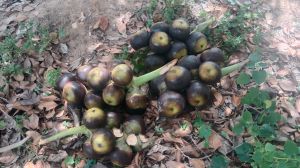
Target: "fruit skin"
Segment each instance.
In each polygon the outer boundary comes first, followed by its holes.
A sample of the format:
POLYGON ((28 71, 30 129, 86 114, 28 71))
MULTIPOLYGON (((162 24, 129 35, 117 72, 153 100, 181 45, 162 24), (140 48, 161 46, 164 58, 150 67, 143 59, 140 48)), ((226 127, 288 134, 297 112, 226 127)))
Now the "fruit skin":
POLYGON ((87 109, 89 109, 93 107, 96 107, 101 108, 103 103, 103 101, 101 97, 102 96, 100 96, 96 94, 91 91, 90 91, 86 93, 84 100, 84 104, 87 109))
POLYGON ((151 96, 157 97, 158 96, 165 92, 167 89, 167 87, 165 81, 165 75, 161 75, 163 76, 160 76, 151 81, 150 81, 149 85, 149 89, 151 96))
POLYGON ((185 100, 180 94, 172 91, 167 91, 159 97, 158 102, 158 107, 159 111, 163 116, 170 117, 175 117, 181 113, 182 113, 185 108, 186 105, 185 100))
POLYGON ((189 55, 185 57, 184 57, 178 61, 177 65, 180 66, 184 67, 190 71, 193 77, 194 78, 198 77, 198 69, 201 63, 200 59, 198 59, 200 58, 194 55, 189 55))
POLYGON ((169 29, 170 27, 167 23, 163 22, 156 22, 158 23, 154 23, 151 27, 150 29, 151 33, 157 32, 161 31, 159 32, 164 32, 168 34, 169 33, 169 29))
POLYGON ((106 69, 102 67, 96 67, 92 69, 91 69, 88 74, 87 77, 87 82, 90 87, 94 90, 98 92, 104 90, 102 89, 106 86, 110 79, 110 72, 106 69))
POLYGON ((153 34, 150 39, 149 46, 152 52, 153 51, 155 53, 159 54, 163 54, 167 52, 168 52, 168 51, 170 47, 170 37, 164 32, 157 32, 153 33, 153 34))
POLYGON ((123 125, 123 131, 128 134, 143 134, 145 131, 145 127, 143 117, 139 115, 131 115, 123 125))
POLYGON ((87 128, 91 129, 100 128, 104 126, 105 126, 107 120, 107 116, 105 112, 101 109, 96 107, 95 107, 88 109, 83 115, 83 123, 87 128))
POLYGON ((125 97, 125 92, 123 88, 112 83, 111 83, 104 88, 102 93, 102 97, 105 103, 111 106, 116 106, 120 104, 121 104, 125 97))
POLYGON ((198 107, 203 107, 209 103, 210 101, 211 95, 210 88, 206 85, 205 84, 198 81, 193 81, 189 87, 186 92, 187 101, 191 106, 198 107))
POLYGON ((62 96, 68 103, 70 105, 78 106, 82 106, 84 101, 84 97, 85 97, 87 91, 86 90, 85 86, 79 82, 73 81, 69 81, 71 82, 66 83, 63 89, 62 96))
POLYGON ((108 112, 107 115, 107 123, 106 127, 110 129, 115 128, 119 128, 121 123, 121 117, 120 113, 112 112, 108 112))
POLYGON ((87 76, 90 70, 93 69, 93 66, 89 65, 82 65, 84 66, 80 66, 77 70, 77 73, 76 74, 81 81, 85 81, 87 80, 87 76))
POLYGON ((133 78, 133 70, 128 65, 124 64, 119 64, 112 69, 111 73, 112 81, 117 85, 122 86, 126 86, 130 84, 133 78))
POLYGON ((208 61, 203 63, 199 66, 199 77, 202 82, 209 84, 214 84, 220 81, 221 77, 222 74, 221 69, 219 65, 213 62, 208 61))
POLYGON ((185 89, 189 84, 192 78, 191 73, 190 71, 183 67, 179 66, 174 66, 166 73, 165 82, 168 89, 176 91, 181 91, 185 89))
POLYGON ((56 89, 60 91, 62 91, 66 83, 70 82, 71 81, 77 81, 77 78, 75 74, 71 73, 63 73, 59 78, 56 83, 56 89))
POLYGON ((220 65, 223 65, 225 60, 223 51, 220 49, 216 47, 206 50, 202 53, 201 54, 200 58, 203 62, 207 61, 211 61, 216 63, 220 65))
POLYGON ((171 46, 171 47, 167 55, 169 61, 170 61, 177 58, 178 59, 179 59, 186 56, 188 52, 187 49, 186 45, 182 42, 174 42, 171 46))
POLYGON ((127 166, 132 162, 133 156, 133 152, 129 145, 127 145, 123 138, 122 139, 118 139, 116 143, 116 147, 114 151, 110 154, 110 159, 113 164, 118 166, 123 167, 127 166))
POLYGON ((145 47, 149 45, 149 41, 151 33, 143 29, 144 30, 141 30, 135 33, 130 39, 130 44, 133 49, 137 50, 141 48, 145 47))
POLYGON ((146 109, 148 104, 147 92, 145 88, 144 90, 137 88, 135 88, 128 91, 126 95, 126 104, 129 109, 135 109, 133 110, 142 109, 146 109))
POLYGON ((99 128, 101 129, 97 129, 97 131, 93 133, 91 140, 91 144, 94 152, 97 154, 103 155, 106 154, 110 153, 114 148, 115 144, 115 138, 111 131, 107 129, 103 128, 99 128))
POLYGON ((95 153, 93 149, 90 141, 88 139, 83 145, 82 150, 83 148, 83 151, 87 158, 88 157, 90 159, 98 159, 102 157, 103 155, 95 153))
POLYGON ((150 55, 149 55, 145 58, 144 63, 145 68, 147 72, 149 72, 157 69, 163 66, 166 62, 164 58, 161 57, 163 56, 154 55, 156 54, 152 54, 150 55))
POLYGON ((187 21, 183 18, 179 18, 175 20, 174 20, 169 30, 169 32, 170 36, 176 40, 183 41, 185 41, 188 37, 190 33, 190 27, 187 21))
POLYGON ((195 55, 200 53, 206 49, 207 47, 207 39, 205 35, 199 32, 194 32, 192 33, 191 33, 186 42, 187 47, 190 54, 194 54, 195 55))

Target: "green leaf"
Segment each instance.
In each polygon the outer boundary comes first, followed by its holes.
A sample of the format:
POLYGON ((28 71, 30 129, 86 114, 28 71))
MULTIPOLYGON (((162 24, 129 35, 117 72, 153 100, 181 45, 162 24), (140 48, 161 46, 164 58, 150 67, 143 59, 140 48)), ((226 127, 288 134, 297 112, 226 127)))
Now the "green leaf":
POLYGON ((252 114, 248 111, 245 111, 242 115, 241 122, 247 125, 254 123, 253 122, 252 114))
POLYGON ((211 168, 226 168, 228 166, 228 162, 225 158, 225 157, 221 155, 216 155, 218 156, 214 156, 212 157, 211 168))
POLYGON ((64 161, 65 164, 68 165, 73 165, 75 162, 75 160, 73 156, 67 156, 64 161))
POLYGON ((235 151, 239 159, 244 162, 250 162, 251 158, 251 154, 253 151, 253 146, 250 144, 245 142, 245 143, 242 144, 235 149, 235 151))
POLYGON ((6 126, 6 122, 5 124, 4 120, 0 120, 0 129, 4 129, 6 126))
POLYGON ((245 85, 249 83, 250 81, 250 76, 247 74, 243 72, 241 73, 240 74, 236 80, 237 82, 237 84, 241 85, 245 85))
POLYGON ((236 124, 233 128, 233 132, 238 135, 240 135, 244 130, 244 126, 240 123, 236 124))
POLYGON ((291 140, 287 141, 284 145, 284 152, 288 155, 295 155, 299 153, 298 150, 298 146, 292 141, 291 140))
POLYGON ((211 134, 212 132, 210 127, 206 125, 204 125, 200 127, 199 132, 199 136, 204 138, 208 138, 211 134))
POLYGON ((266 138, 272 138, 272 137, 275 133, 274 128, 272 127, 268 124, 263 124, 260 129, 259 134, 259 136, 266 138))
POLYGON ((260 61, 261 61, 260 49, 259 51, 257 48, 257 50, 249 55, 249 59, 252 63, 256 63, 260 61))
POLYGON ((266 143, 265 148, 266 151, 270 152, 275 151, 276 147, 273 145, 269 143, 266 143))
POLYGON ((265 82, 267 75, 266 71, 262 70, 258 71, 252 71, 252 77, 257 84, 261 84, 261 83, 265 82))

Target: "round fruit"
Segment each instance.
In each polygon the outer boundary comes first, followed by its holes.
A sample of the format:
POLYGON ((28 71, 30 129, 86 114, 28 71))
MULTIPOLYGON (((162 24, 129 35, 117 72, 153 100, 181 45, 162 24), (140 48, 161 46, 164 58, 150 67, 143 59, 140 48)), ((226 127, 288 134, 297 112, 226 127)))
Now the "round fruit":
POLYGON ((103 89, 107 84, 110 79, 110 73, 107 69, 100 67, 96 67, 92 69, 88 72, 87 79, 88 84, 93 90, 98 91, 102 91, 103 89))
POLYGON ((224 56, 223 51, 221 49, 214 47, 216 48, 213 48, 206 50, 202 53, 200 57, 203 62, 207 61, 211 61, 216 63, 220 65, 224 64, 225 59, 224 56))
POLYGON ((146 109, 148 104, 147 92, 143 91, 139 89, 134 89, 127 92, 126 97, 126 104, 129 109, 146 109))
POLYGON ((131 37, 130 42, 130 44, 133 49, 137 50, 144 47, 148 46, 150 37, 150 32, 149 32, 145 30, 141 30, 137 32, 131 37))
POLYGON ((131 83, 131 82, 133 78, 133 73, 132 68, 125 64, 120 64, 116 66, 112 69, 111 75, 113 82, 117 85, 122 86, 126 86, 131 83))
POLYGON ((146 71, 148 71, 149 72, 157 69, 163 66, 166 62, 161 56, 156 55, 152 54, 153 55, 149 55, 145 58, 144 63, 144 64, 146 71))
POLYGON ((132 115, 132 117, 131 115, 125 123, 124 123, 123 127, 123 131, 128 134, 140 134, 144 133, 145 129, 145 127, 144 122, 142 117, 138 115, 132 115))
POLYGON ((116 106, 120 104, 121 104, 124 99, 125 95, 125 92, 123 88, 112 83, 108 85, 104 88, 104 89, 102 93, 102 97, 105 103, 111 106, 116 106))
POLYGON ((156 22, 158 23, 154 23, 151 27, 150 29, 151 33, 158 32, 164 32, 168 34, 169 32, 169 25, 167 23, 163 22, 156 22))
POLYGON ((97 154, 103 155, 106 154, 110 153, 113 149, 115 144, 115 138, 113 134, 108 129, 100 128, 102 129, 98 129, 95 133, 94 132, 91 139, 91 143, 93 151, 97 154))
POLYGON ((198 81, 193 81, 187 90, 187 100, 190 105, 196 107, 202 107, 206 105, 209 101, 210 97, 210 90, 208 86, 198 81))
POLYGON ((88 110, 89 109, 93 107, 96 107, 101 108, 103 103, 103 101, 101 97, 102 96, 99 96, 95 94, 91 91, 90 91, 85 95, 84 102, 85 106, 88 110))
POLYGON ((71 73, 66 73, 62 74, 59 78, 56 83, 56 88, 60 91, 62 91, 66 83, 70 82, 71 81, 76 81, 77 79, 76 75, 71 73))
POLYGON ((170 28, 169 32, 171 37, 177 40, 181 41, 185 41, 188 37, 190 33, 190 27, 188 23, 185 19, 181 18, 174 20, 170 28))
POLYGON ((151 95, 156 97, 157 96, 161 95, 163 93, 167 90, 167 87, 165 81, 165 75, 161 75, 163 76, 160 76, 151 81, 150 80, 149 87, 150 93, 151 95))
POLYGON ((168 60, 179 59, 186 56, 188 52, 187 51, 186 45, 184 43, 180 42, 174 42, 171 47, 167 55, 168 59, 168 60))
POLYGON ((83 122, 86 127, 91 129, 100 128, 104 126, 105 126, 106 122, 106 116, 105 112, 101 109, 96 107, 95 107, 88 109, 83 115, 83 122))
POLYGON ((150 46, 149 46, 151 50, 155 53, 160 54, 166 53, 169 50, 170 46, 170 39, 168 35, 164 32, 157 32, 153 33, 153 34, 150 39, 150 46))
POLYGON ((89 140, 87 140, 83 145, 82 149, 83 149, 84 154, 90 159, 98 159, 102 157, 102 155, 100 154, 96 154, 93 149, 89 140))
POLYGON ((180 91, 186 88, 189 84, 192 78, 191 73, 190 71, 183 67, 179 66, 173 66, 166 74, 165 81, 167 88, 171 90, 180 91))
POLYGON ((175 117, 181 113, 182 113, 185 108, 185 99, 178 93, 171 91, 167 91, 160 96, 158 100, 158 108, 160 112, 163 116, 170 117, 175 117))
POLYGON ((86 89, 84 85, 78 82, 74 81, 69 81, 71 82, 66 83, 63 89, 62 96, 68 103, 70 105, 80 106, 83 105, 83 101, 86 93, 86 89))
POLYGON ((201 63, 199 58, 197 56, 193 55, 189 55, 185 57, 178 61, 177 65, 180 66, 184 67, 189 70, 190 70, 190 73, 191 71, 193 77, 198 76, 198 70, 201 63))
POLYGON ((113 112, 108 112, 107 115, 107 128, 111 129, 114 128, 119 128, 121 123, 121 117, 119 113, 113 112))
POLYGON ((222 74, 221 71, 221 69, 219 65, 213 62, 208 61, 203 63, 202 63, 199 68, 199 76, 200 80, 204 82, 205 83, 209 84, 213 84, 219 82, 222 74))
POLYGON ((118 139, 116 143, 116 148, 110 155, 110 159, 113 164, 119 166, 119 167, 123 167, 128 166, 131 162, 133 158, 133 154, 132 150, 129 145, 125 144, 127 143, 123 141, 125 140, 118 139))
POLYGON ((191 34, 190 35, 186 42, 187 47, 190 54, 197 54, 203 51, 207 48, 207 39, 205 35, 199 32, 195 32, 191 34))
POLYGON ((77 74, 78 78, 82 81, 86 81, 87 79, 88 74, 91 69, 93 69, 93 66, 89 65, 82 65, 84 66, 80 66, 77 70, 77 74))

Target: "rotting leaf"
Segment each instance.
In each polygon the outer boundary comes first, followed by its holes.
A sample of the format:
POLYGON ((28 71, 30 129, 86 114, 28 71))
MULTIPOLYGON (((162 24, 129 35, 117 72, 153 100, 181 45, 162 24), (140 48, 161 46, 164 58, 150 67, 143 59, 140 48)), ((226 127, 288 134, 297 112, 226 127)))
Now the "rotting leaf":
POLYGON ((101 18, 100 16, 99 23, 99 27, 101 31, 105 32, 107 29, 109 25, 109 20, 106 16, 102 16, 101 18))
POLYGON ((11 164, 15 162, 17 160, 18 156, 14 153, 11 151, 7 151, 9 152, 1 153, 0 154, 0 163, 5 164, 11 164))
POLYGON ((157 153, 153 153, 150 155, 148 157, 158 162, 159 162, 165 159, 166 157, 166 156, 159 152, 155 152, 157 153))
POLYGON ((60 162, 68 156, 67 152, 63 150, 59 150, 57 154, 50 154, 48 158, 48 161, 51 162, 60 162))
POLYGON ((212 131, 212 132, 208 139, 209 145, 209 146, 215 150, 216 150, 222 146, 222 141, 223 143, 224 139, 214 131, 212 131))
POLYGON ((190 159, 189 161, 191 166, 194 168, 205 168, 205 164, 203 160, 201 159, 190 159))
POLYGON ((45 110, 44 109, 47 111, 51 110, 57 107, 59 105, 53 101, 41 101, 39 105, 38 104, 38 108, 41 110, 45 110))

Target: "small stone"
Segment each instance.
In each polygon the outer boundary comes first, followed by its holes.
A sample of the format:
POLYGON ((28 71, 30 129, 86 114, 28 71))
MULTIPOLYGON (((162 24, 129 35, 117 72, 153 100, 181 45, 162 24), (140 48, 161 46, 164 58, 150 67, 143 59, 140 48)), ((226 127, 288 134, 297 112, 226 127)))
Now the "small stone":
POLYGON ((59 46, 59 52, 63 54, 67 54, 68 52, 68 46, 64 43, 60 43, 59 46))

